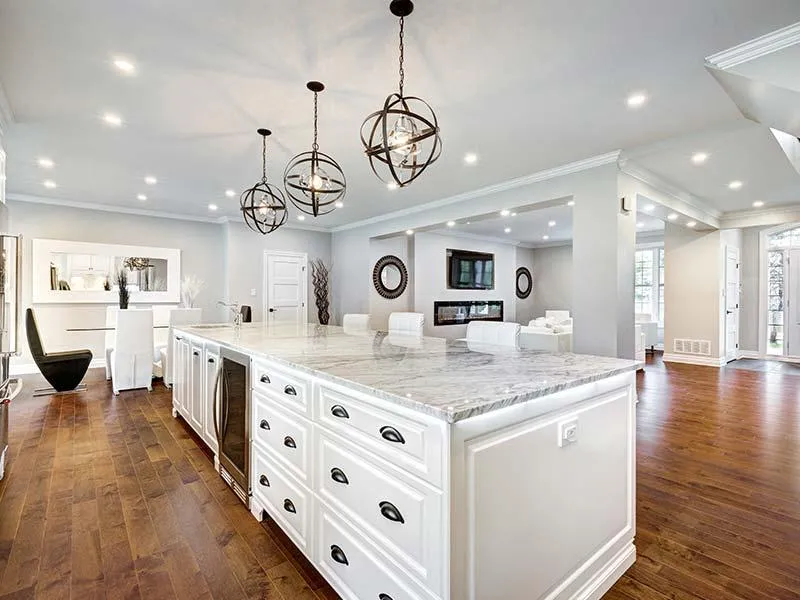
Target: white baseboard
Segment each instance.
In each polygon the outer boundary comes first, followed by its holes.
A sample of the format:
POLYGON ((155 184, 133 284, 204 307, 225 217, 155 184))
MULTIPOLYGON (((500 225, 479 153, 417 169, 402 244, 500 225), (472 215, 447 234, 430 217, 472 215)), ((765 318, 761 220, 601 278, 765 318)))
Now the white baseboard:
POLYGON ((797 364, 800 364, 800 357, 788 356, 781 355, 761 354, 756 351, 739 351, 740 358, 775 361, 778 362, 785 362, 797 364))
MULTIPOLYGON (((13 376, 35 374, 41 373, 35 363, 18 363, 16 364, 12 363, 9 368, 10 374, 13 376)), ((89 368, 105 368, 105 358, 94 358, 91 362, 89 368)))
POLYGON ((636 559, 636 549, 632 540, 631 541, 598 572, 592 580, 573 596, 571 600, 599 600, 618 580, 634 563, 636 559))
POLYGON ((724 357, 712 357, 673 353, 665 353, 663 355, 663 361, 704 366, 716 367, 718 368, 727 364, 727 359, 724 357))
POLYGON ((756 359, 760 359, 765 358, 757 351, 753 351, 739 350, 739 358, 756 359))

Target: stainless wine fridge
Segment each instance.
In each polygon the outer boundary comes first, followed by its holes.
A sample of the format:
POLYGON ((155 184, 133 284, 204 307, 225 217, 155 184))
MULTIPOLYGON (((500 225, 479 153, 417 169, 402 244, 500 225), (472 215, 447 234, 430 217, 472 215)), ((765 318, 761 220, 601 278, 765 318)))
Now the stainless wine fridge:
POLYGON ((221 363, 217 375, 214 398, 214 424, 218 445, 219 473, 245 505, 249 506, 250 489, 249 482, 250 454, 250 383, 249 379, 250 361, 248 356, 225 347, 220 350, 221 363))
POLYGON ((9 378, 10 357, 18 353, 19 347, 21 288, 20 280, 21 266, 21 241, 20 236, 0 235, 0 480, 4 475, 8 448, 10 404, 22 389, 22 380, 9 378))

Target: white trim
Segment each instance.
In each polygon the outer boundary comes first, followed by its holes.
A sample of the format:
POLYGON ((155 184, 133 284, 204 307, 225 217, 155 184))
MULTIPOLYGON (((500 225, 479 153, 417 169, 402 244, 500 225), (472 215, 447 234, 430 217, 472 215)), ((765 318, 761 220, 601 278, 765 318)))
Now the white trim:
POLYGON ((7 133, 9 126, 15 122, 14 115, 2 84, 0 82, 0 134, 7 133))
POLYGON ((783 226, 790 222, 800 222, 800 204, 788 204, 790 205, 774 206, 767 209, 735 211, 724 213, 720 221, 720 229, 731 229, 770 225, 783 226))
MULTIPOLYGON (((322 226, 307 224, 309 225, 304 224, 288 219, 286 223, 280 227, 284 229, 304 230, 316 232, 327 233, 331 233, 331 228, 322 226)), ((240 224, 247 227, 243 220, 239 217, 233 217, 229 215, 225 215, 218 218, 215 222, 222 224, 227 224, 231 223, 236 224, 240 224)))
POLYGON ((331 228, 331 232, 338 232, 373 224, 430 210, 506 191, 606 165, 616 163, 620 155, 620 151, 614 151, 604 154, 595 156, 499 183, 459 194, 449 197, 366 219, 352 223, 331 228))
POLYGON ((740 358, 747 359, 762 360, 800 364, 800 357, 794 357, 781 355, 767 354, 762 354, 757 351, 740 351, 740 358))
POLYGON ((723 70, 727 70, 738 65, 761 57, 800 43, 800 22, 791 25, 712 55, 706 58, 706 63, 723 70))
POLYGON ((309 270, 307 253, 287 251, 268 250, 264 250, 263 254, 262 271, 262 322, 268 325, 268 306, 269 302, 268 283, 267 273, 269 256, 280 256, 298 258, 302 260, 302 270, 304 275, 301 279, 303 289, 301 295, 303 304, 302 309, 303 325, 308 324, 308 313, 309 307, 308 296, 309 292, 308 287, 309 270))
POLYGON ((713 367, 721 367, 728 363, 725 357, 708 357, 693 355, 673 353, 668 353, 664 352, 662 361, 713 367))
POLYGON ((623 547, 606 565, 573 596, 573 600, 599 600, 622 576, 634 563, 636 559, 636 549, 632 541, 623 547))
MULTIPOLYGON (((9 370, 11 376, 38 374, 40 374, 39 368, 37 367, 35 363, 16 363, 12 360, 9 370)), ((93 358, 89 365, 89 369, 101 368, 105 369, 106 365, 105 358, 101 357, 93 358)))

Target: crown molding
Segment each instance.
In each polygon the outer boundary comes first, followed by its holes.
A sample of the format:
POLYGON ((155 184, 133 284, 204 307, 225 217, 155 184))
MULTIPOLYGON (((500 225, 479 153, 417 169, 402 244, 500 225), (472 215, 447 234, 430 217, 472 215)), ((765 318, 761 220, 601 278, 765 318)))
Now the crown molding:
POLYGON ((438 208, 514 189, 606 165, 613 164, 618 161, 621 151, 617 150, 535 173, 441 199, 355 222, 330 228, 331 232, 339 232, 374 224, 419 213, 438 208))
POLYGON ((8 128, 14 121, 14 116, 1 82, 0 85, 0 134, 3 134, 7 132, 8 128))
POLYGON ((462 238, 471 240, 488 242, 498 244, 513 246, 521 246, 523 243, 518 240, 499 237, 488 235, 477 234, 463 231, 449 230, 445 231, 440 229, 420 229, 415 231, 415 234, 430 234, 448 237, 462 238))
POLYGON ((706 63, 720 69, 725 70, 800 43, 800 22, 786 27, 712 55, 705 59, 706 63))
POLYGON ((725 213, 720 221, 720 229, 730 229, 752 227, 761 227, 773 225, 778 226, 793 223, 800 221, 800 204, 790 204, 788 205, 778 206, 754 210, 733 211, 725 213))
MULTIPOLYGON (((279 228, 282 229, 301 230, 322 233, 331 233, 331 229, 326 227, 296 223, 289 220, 279 228)), ((219 218, 216 222, 224 224, 229 224, 240 225, 246 228, 246 224, 239 218, 235 218, 226 215, 219 218)))

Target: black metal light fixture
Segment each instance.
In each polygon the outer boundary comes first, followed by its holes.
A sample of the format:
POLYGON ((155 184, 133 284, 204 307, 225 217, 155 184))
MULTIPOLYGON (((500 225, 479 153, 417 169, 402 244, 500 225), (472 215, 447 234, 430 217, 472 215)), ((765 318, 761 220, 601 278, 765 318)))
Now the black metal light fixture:
POLYGON ((240 198, 240 206, 244 220, 249 228, 260 233, 265 234, 273 232, 286 222, 288 217, 286 202, 283 193, 278 187, 268 183, 266 171, 266 138, 272 134, 270 130, 261 128, 256 131, 262 137, 262 179, 254 186, 244 191, 240 198))
POLYGON ((343 171, 333 158, 319 151, 318 140, 318 94, 326 88, 321 82, 309 81, 306 87, 314 93, 314 138, 311 151, 299 154, 290 160, 284 174, 284 187, 289 198, 298 209, 315 217, 329 213, 340 206, 340 203, 346 192, 346 181, 343 171))
POLYGON ((378 177, 386 183, 392 180, 400 187, 408 185, 423 173, 427 167, 440 157, 442 146, 437 118, 429 104, 420 98, 404 95, 404 18, 412 13, 414 6, 412 0, 391 0, 390 11, 400 19, 399 48, 399 93, 392 93, 386 99, 382 109, 373 113, 366 118, 361 129, 361 139, 373 170, 378 177))

